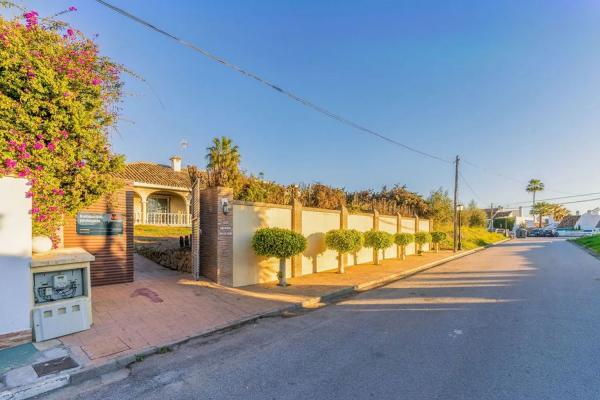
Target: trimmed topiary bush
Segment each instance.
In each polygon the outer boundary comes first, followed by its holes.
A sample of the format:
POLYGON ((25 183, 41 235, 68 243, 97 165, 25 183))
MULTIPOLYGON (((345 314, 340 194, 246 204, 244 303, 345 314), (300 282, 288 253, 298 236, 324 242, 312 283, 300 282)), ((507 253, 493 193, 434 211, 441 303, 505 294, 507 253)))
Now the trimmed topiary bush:
POLYGON ((432 241, 432 235, 428 232, 418 232, 416 233, 415 234, 415 242, 418 246, 418 252, 420 255, 423 251, 422 248, 424 244, 431 243, 432 241))
POLYGON ((389 247, 394 243, 393 239, 393 235, 387 232, 379 231, 375 231, 371 230, 364 233, 364 246, 369 248, 373 248, 374 252, 374 264, 379 265, 379 250, 384 250, 384 259, 385 257, 385 249, 389 247))
POLYGON ((401 258, 403 261, 406 257, 406 246, 414 242, 415 239, 413 234, 409 233, 398 233, 394 235, 394 241, 401 249, 401 258))
POLYGON ((326 233, 325 237, 325 241, 327 248, 338 252, 338 273, 344 273, 344 255, 349 253, 358 251, 362 246, 362 234, 355 230, 336 229, 338 230, 332 230, 326 233))
POLYGON ((435 249, 436 253, 439 252, 439 244, 445 240, 447 236, 445 232, 436 231, 431 233, 431 242, 435 245, 435 249))
POLYGON ((280 262, 279 277, 279 286, 287 286, 286 277, 286 267, 285 260, 303 252, 306 248, 307 244, 306 238, 300 234, 287 229, 277 228, 260 228, 254 234, 252 240, 251 245, 255 253, 260 256, 279 258, 280 262))

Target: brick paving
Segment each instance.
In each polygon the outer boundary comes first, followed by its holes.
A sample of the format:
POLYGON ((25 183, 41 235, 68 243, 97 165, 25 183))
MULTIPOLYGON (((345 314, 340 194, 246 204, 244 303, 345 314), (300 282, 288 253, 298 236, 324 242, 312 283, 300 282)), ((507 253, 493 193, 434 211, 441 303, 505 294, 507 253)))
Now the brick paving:
POLYGON ((191 337, 254 315, 271 312, 292 303, 300 303, 344 288, 379 279, 448 257, 453 253, 445 251, 438 253, 427 253, 422 256, 410 256, 405 260, 384 260, 381 266, 366 264, 346 268, 345 275, 330 271, 290 279, 291 286, 282 289, 273 283, 234 288, 221 286, 207 280, 194 281, 190 275, 168 270, 141 256, 135 254, 135 282, 93 288, 93 327, 89 330, 62 337, 61 340, 84 365, 98 364, 116 357, 138 353, 142 350, 191 337))

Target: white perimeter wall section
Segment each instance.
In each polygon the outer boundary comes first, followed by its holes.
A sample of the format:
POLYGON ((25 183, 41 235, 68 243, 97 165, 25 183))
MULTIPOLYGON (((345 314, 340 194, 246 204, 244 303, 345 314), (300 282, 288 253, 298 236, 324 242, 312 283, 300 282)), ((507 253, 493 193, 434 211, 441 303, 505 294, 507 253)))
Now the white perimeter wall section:
POLYGON ((302 268, 302 274, 308 274, 337 268, 337 252, 326 249, 324 236, 327 231, 340 228, 340 212, 334 211, 330 212, 326 211, 316 211, 303 209, 302 214, 302 233, 307 239, 307 250, 303 253, 302 268))
MULTIPOLYGON (((402 218, 402 222, 401 231, 403 233, 410 233, 414 234, 415 232, 415 219, 411 218, 402 218)), ((412 243, 406 247, 406 254, 408 255, 415 254, 415 246, 414 242, 412 243)))
MULTIPOLYGON (((291 207, 282 207, 264 206, 259 204, 249 205, 233 204, 233 286, 240 286, 273 281, 277 280, 277 273, 279 269, 279 260, 274 258, 268 258, 256 256, 251 248, 251 239, 256 230, 263 227, 275 227, 291 229, 291 207)), ((287 259, 287 277, 291 276, 291 261, 287 259)))
POLYGON ((31 275, 30 271, 32 234, 30 217, 31 201, 25 198, 25 194, 29 189, 25 179, 9 177, 0 178, 0 318, 0 335, 24 331, 31 329, 30 317, 31 307, 31 275))
MULTIPOLYGON (((380 215, 379 220, 379 231, 387 232, 393 235, 397 233, 397 217, 393 216, 388 216, 380 215)), ((384 259, 394 258, 398 257, 397 251, 397 247, 394 243, 393 245, 381 252, 381 257, 386 258, 384 259)))
MULTIPOLYGON (((429 220, 424 220, 420 219, 419 222, 419 231, 429 232, 429 220)), ((428 244, 424 245, 423 246, 423 251, 429 251, 430 249, 430 245, 428 244)))
MULTIPOLYGON (((369 231, 373 229, 373 215, 353 214, 349 214, 347 223, 348 229, 355 229, 361 232, 369 231)), ((372 263, 373 259, 373 253, 372 249, 368 248, 363 248, 357 253, 357 257, 356 264, 367 263, 372 263)), ((348 265, 355 265, 354 255, 348 255, 348 265)))

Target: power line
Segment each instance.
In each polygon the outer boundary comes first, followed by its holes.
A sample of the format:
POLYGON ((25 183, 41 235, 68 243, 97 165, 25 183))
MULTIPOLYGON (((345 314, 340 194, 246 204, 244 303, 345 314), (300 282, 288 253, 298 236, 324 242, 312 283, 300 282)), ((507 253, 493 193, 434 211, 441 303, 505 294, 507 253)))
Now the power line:
MULTIPOLYGON (((577 195, 564 196, 548 198, 540 199, 537 201, 549 201, 579 197, 589 196, 594 195, 600 195, 600 192, 590 192, 592 193, 576 194, 577 195)), ((531 199, 527 201, 514 202, 508 203, 504 203, 507 205, 512 205, 529 204, 531 203, 531 199)))
POLYGON ((178 37, 150 23, 145 20, 107 2, 103 0, 96 0, 96 2, 130 19, 187 47, 220 64, 260 83, 288 97, 297 102, 322 114, 341 123, 390 143, 398 146, 407 150, 445 163, 452 164, 452 161, 430 153, 412 147, 357 123, 347 118, 328 110, 281 87, 274 84, 254 73, 246 70, 185 40, 178 37))
MULTIPOLYGON (((471 162, 467 160, 463 160, 465 164, 483 171, 512 181, 521 184, 519 185, 527 186, 528 182, 509 176, 493 170, 486 167, 481 166, 475 163, 471 162)), ((545 191, 546 190, 562 194, 571 195, 571 193, 560 191, 550 188, 546 187, 545 191)))
POLYGON ((463 181, 467 187, 476 198, 480 201, 479 202, 483 204, 484 203, 480 196, 477 193, 469 183, 461 172, 459 172, 460 177, 463 181))

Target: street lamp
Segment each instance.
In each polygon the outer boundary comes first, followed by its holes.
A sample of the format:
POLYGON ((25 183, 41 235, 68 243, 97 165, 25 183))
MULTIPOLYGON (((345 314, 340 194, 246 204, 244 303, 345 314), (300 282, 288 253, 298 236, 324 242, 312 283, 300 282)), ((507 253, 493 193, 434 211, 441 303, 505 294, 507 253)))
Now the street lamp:
POLYGON ((462 250, 462 236, 461 229, 462 225, 461 218, 461 213, 463 209, 464 208, 462 204, 458 204, 456 208, 457 208, 458 218, 458 244, 457 248, 459 251, 462 250))

